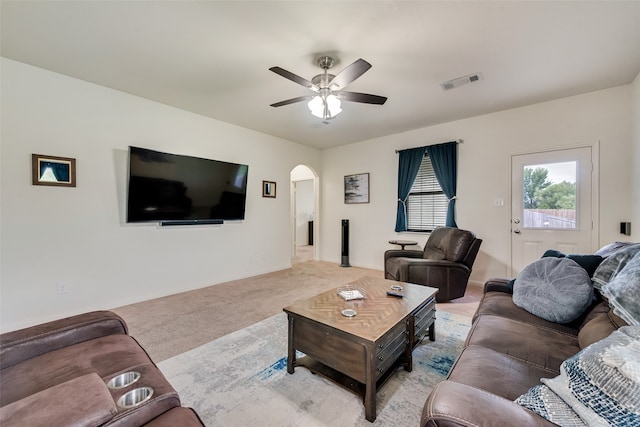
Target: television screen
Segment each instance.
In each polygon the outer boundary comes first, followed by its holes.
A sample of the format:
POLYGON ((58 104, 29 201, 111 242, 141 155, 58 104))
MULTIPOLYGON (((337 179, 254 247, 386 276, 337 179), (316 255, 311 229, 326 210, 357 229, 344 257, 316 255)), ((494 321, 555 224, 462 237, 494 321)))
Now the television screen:
POLYGON ((129 147, 129 171, 127 213, 127 222, 164 222, 179 221, 184 222, 210 220, 242 220, 245 216, 245 208, 248 165, 239 164, 188 156, 165 153, 137 147, 129 147))

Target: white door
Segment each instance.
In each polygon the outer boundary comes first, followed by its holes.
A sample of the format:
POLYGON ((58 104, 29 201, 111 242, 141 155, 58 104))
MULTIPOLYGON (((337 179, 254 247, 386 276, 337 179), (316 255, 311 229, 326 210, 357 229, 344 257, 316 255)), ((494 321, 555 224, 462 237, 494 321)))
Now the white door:
POLYGON ((514 276, 528 264, 541 257, 546 250, 553 249, 566 254, 583 254, 592 253, 596 233, 593 215, 593 192, 598 189, 593 180, 592 146, 571 149, 567 149, 512 156, 511 257, 511 269, 514 276))

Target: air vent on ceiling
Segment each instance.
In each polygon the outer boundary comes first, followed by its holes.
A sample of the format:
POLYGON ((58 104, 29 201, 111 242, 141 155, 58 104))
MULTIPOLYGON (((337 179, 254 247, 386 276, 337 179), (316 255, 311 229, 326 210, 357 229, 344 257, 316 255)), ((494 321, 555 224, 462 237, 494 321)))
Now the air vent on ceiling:
POLYGON ((482 75, 480 73, 472 74, 447 81, 440 84, 443 90, 447 91, 456 88, 465 84, 476 82, 482 79, 482 75))

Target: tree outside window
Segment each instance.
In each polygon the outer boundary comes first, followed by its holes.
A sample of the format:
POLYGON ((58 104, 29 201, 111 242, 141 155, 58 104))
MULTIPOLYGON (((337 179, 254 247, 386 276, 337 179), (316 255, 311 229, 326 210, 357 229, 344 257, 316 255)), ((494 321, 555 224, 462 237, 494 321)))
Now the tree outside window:
POLYGON ((576 179, 576 162, 567 162, 555 164, 527 166, 524 168, 523 183, 524 227, 535 228, 576 228, 576 196, 577 192, 576 179))

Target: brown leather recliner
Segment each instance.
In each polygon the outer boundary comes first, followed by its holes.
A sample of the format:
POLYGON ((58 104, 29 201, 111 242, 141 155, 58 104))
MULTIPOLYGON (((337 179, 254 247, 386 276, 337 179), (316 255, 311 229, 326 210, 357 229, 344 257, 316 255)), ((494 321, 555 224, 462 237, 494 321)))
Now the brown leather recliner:
POLYGON ((385 252, 384 257, 385 278, 387 279, 423 285, 438 288, 439 292, 436 296, 436 302, 443 302, 464 296, 473 265, 483 239, 476 238, 475 234, 469 231, 450 227, 437 227, 430 235, 423 250, 389 250, 385 252))

